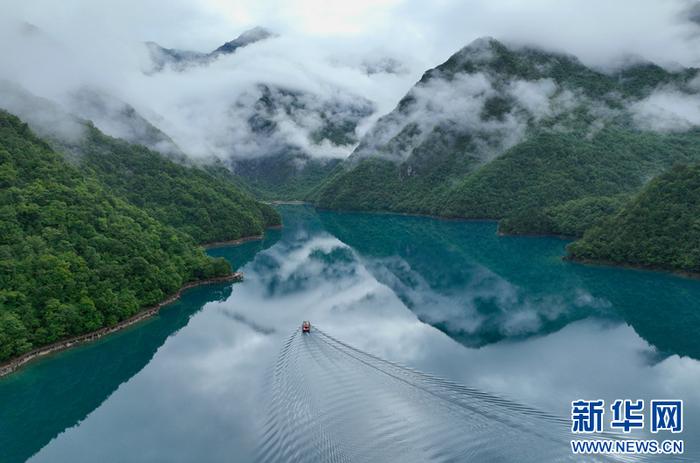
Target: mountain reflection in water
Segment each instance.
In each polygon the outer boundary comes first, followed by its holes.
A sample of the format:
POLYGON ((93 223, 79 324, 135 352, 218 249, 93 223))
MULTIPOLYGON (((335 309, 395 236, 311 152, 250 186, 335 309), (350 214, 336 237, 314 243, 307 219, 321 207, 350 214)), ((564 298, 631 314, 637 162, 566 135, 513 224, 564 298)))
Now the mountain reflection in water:
MULTIPOLYGON (((265 421, 265 390, 269 372, 291 332, 305 319, 363 351, 557 416, 568 417, 571 400, 580 398, 629 399, 684 398, 687 453, 700 446, 700 349, 698 345, 700 282, 658 273, 583 266, 560 260, 566 242, 551 238, 497 237, 494 223, 445 221, 390 215, 317 212, 308 207, 281 206, 285 229, 271 232, 265 241, 209 250, 211 254, 226 257, 243 270, 246 280, 233 286, 229 296, 216 287, 199 288, 154 319, 132 330, 149 343, 148 349, 128 337, 131 331, 41 361, 0 382, 0 424, 11 418, 12 426, 0 428, 0 461, 16 462, 34 454, 31 461, 172 462, 221 462, 254 460, 265 421), (165 328, 161 323, 183 310, 181 321, 165 328), (121 373, 110 376, 104 370, 121 362, 125 365, 121 373), (69 405, 72 397, 89 397, 92 393, 96 398, 69 405), (30 433, 37 426, 50 431, 30 433), (56 391, 44 396, 47 387, 56 391)), ((389 402, 373 401, 377 414, 393 414, 389 402)))

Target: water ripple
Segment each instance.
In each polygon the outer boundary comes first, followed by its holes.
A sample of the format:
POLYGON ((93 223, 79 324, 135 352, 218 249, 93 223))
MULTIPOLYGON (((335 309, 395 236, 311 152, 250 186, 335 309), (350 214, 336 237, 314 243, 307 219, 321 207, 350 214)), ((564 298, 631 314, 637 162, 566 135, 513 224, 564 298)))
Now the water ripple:
MULTIPOLYGON (((581 461, 583 457, 572 455, 570 448, 570 422, 542 411, 390 362, 357 349, 314 327, 311 333, 303 334, 298 330, 286 341, 268 379, 267 388, 268 409, 258 452, 258 462, 381 462, 385 461, 428 462, 528 463, 581 461)), ((647 461, 642 456, 588 456, 586 462, 608 462, 647 461)), ((625 438, 618 435, 602 434, 603 438, 625 438)))

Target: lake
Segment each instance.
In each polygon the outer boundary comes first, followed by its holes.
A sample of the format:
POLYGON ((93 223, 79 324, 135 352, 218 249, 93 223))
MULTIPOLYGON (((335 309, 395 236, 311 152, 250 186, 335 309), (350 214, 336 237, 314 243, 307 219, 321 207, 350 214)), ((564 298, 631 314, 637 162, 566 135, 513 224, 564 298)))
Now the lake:
POLYGON ((654 438, 683 438, 686 446, 685 461, 700 461, 700 281, 662 273, 582 265, 561 260, 567 241, 545 237, 499 237, 494 222, 447 221, 421 217, 317 211, 307 206, 279 206, 286 227, 268 232, 264 240, 210 250, 210 255, 223 256, 246 275, 242 283, 213 285, 192 289, 154 318, 96 342, 44 358, 0 380, 0 462, 153 462, 251 462, 261 451, 278 458, 317 461, 325 450, 381 461, 406 449, 404 460, 447 460, 445 447, 473 432, 468 452, 453 461, 510 461, 508 455, 523 455, 520 461, 548 461, 527 446, 526 429, 542 416, 569 419, 572 399, 684 399, 684 433, 654 438), (435 387, 455 395, 455 406, 469 411, 455 413, 433 392, 435 387), (302 319, 312 321, 311 337, 298 332, 302 319), (367 442, 387 442, 394 449, 374 448, 367 442))

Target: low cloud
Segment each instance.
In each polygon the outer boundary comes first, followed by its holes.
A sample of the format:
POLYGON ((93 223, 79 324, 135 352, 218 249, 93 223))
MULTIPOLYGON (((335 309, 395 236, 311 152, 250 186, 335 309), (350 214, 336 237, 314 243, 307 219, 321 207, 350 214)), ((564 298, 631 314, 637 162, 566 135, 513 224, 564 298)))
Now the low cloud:
POLYGON ((691 95, 672 88, 664 88, 656 91, 647 97, 630 105, 628 109, 632 112, 635 123, 642 129, 661 131, 684 131, 700 125, 700 95, 695 94, 691 95))
MULTIPOLYGON (((606 68, 628 56, 655 61, 670 67, 700 64, 700 28, 697 23, 697 2, 688 0, 624 2, 542 0, 504 3, 448 0, 439 4, 404 0, 347 3, 333 0, 323 8, 307 0, 280 3, 244 1, 233 4, 218 1, 164 0, 87 2, 82 0, 20 2, 0 0, 0 78, 20 84, 33 94, 50 99, 80 116, 91 118, 110 135, 132 137, 133 128, 111 123, 88 106, 76 105, 71 96, 89 87, 133 107, 137 113, 169 135, 187 154, 196 157, 267 154, 270 143, 290 144, 313 156, 342 157, 350 153, 354 144, 313 138, 321 121, 309 113, 273 114, 279 131, 272 141, 248 136, 245 126, 255 107, 239 106, 257 92, 258 84, 302 93, 312 108, 367 99, 375 111, 360 119, 354 135, 361 138, 379 117, 390 112, 426 69, 433 68, 476 37, 491 36, 509 43, 554 48, 577 55, 586 64, 606 68), (183 73, 170 69, 148 74, 153 65, 146 41, 154 41, 165 47, 207 53, 247 29, 261 24, 279 35, 217 58, 207 65, 187 68, 183 73)), ((430 90, 438 93, 422 102, 442 117, 441 123, 450 124, 457 118, 470 118, 492 90, 478 88, 479 81, 465 77, 456 86, 466 94, 449 93, 436 82, 430 90)), ((654 96, 634 107, 638 123, 662 129, 676 123, 696 125, 699 115, 689 103, 672 94, 654 96), (659 107, 663 116, 658 120, 649 115, 659 107)), ((537 119, 555 112, 551 81, 512 83, 512 96, 537 119)), ((524 125, 516 116, 507 116, 483 130, 502 131, 516 141, 524 125)), ((419 118, 415 122, 424 126, 431 122, 419 118)))
MULTIPOLYGON (((397 110, 379 120, 359 146, 354 155, 357 159, 367 156, 378 155, 391 160, 405 161, 418 149, 434 147, 438 144, 464 146, 464 140, 468 140, 470 153, 476 156, 483 162, 489 161, 522 140, 531 122, 558 115, 584 103, 591 105, 584 97, 561 87, 552 79, 523 80, 519 79, 505 83, 501 82, 501 75, 494 75, 490 72, 460 72, 453 74, 449 70, 433 72, 410 91, 397 110)), ((475 64, 485 63, 493 58, 493 51, 489 40, 478 40, 460 52, 459 58, 471 67, 475 64)))
POLYGON ((10 112, 29 124, 40 136, 64 140, 70 143, 75 143, 82 139, 86 132, 86 127, 83 121, 71 116, 61 107, 55 103, 45 99, 39 98, 29 93, 18 84, 0 79, 0 108, 10 112))
MULTIPOLYGON (((366 130, 382 112, 388 112, 403 93, 409 88, 420 71, 418 65, 409 73, 410 63, 400 66, 388 55, 374 50, 366 54, 377 63, 369 71, 367 62, 358 59, 363 53, 360 48, 348 54, 347 44, 317 42, 305 36, 275 37, 241 48, 231 55, 220 55, 207 64, 191 66, 181 71, 166 66, 161 72, 153 72, 147 45, 135 41, 116 44, 105 38, 94 44, 87 41, 77 48, 75 44, 52 36, 39 26, 28 33, 15 21, 14 26, 1 31, 0 52, 3 56, 0 78, 22 83, 31 94, 47 98, 80 117, 93 120, 98 127, 110 135, 141 143, 144 138, 138 128, 122 117, 125 107, 133 108, 139 117, 161 129, 189 156, 204 158, 215 156, 223 159, 266 155, 277 146, 288 146, 312 156, 325 157, 346 157, 366 130), (261 84, 271 90, 277 106, 268 116, 276 127, 275 133, 263 139, 249 130, 249 120, 259 115, 256 103, 261 96, 261 84), (324 136, 323 126, 329 121, 343 127, 348 137, 324 136), (290 107, 289 95, 295 95, 290 107)), ((172 148, 157 145, 151 147, 168 150, 172 148)))
POLYGON ((353 149, 359 137, 357 129, 358 123, 372 115, 375 109, 371 102, 359 96, 346 94, 341 92, 329 92, 324 98, 318 94, 280 88, 260 84, 241 94, 227 114, 228 128, 217 134, 223 157, 227 154, 235 158, 251 158, 291 151, 309 154, 314 157, 343 158, 353 149))
POLYGON ((542 79, 534 81, 518 80, 509 83, 507 92, 524 108, 538 120, 547 116, 551 116, 553 112, 552 103, 552 98, 557 91, 557 84, 551 79, 542 79))
MULTIPOLYGON (((440 77, 431 78, 412 89, 398 110, 380 120, 356 152, 358 158, 375 154, 396 160, 406 160, 416 148, 427 142, 437 129, 450 127, 441 135, 446 137, 450 134, 473 134, 476 145, 482 142, 486 145, 489 140, 499 139, 495 152, 499 152, 521 139, 525 128, 525 121, 510 113, 501 118, 485 120, 481 115, 486 101, 497 94, 488 77, 481 73, 468 74, 460 73, 448 80, 440 77)), ((482 155, 487 156, 486 152, 491 151, 488 146, 482 146, 482 155)))

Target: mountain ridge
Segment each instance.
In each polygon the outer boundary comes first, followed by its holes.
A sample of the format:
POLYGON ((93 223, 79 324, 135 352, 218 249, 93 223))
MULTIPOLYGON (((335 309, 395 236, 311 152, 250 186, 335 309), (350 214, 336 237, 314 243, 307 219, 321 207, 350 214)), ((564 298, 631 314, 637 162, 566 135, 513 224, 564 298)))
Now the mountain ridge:
POLYGON ((154 304, 189 281, 230 274, 232 268, 225 260, 208 258, 190 235, 158 221, 144 211, 114 194, 89 171, 74 165, 31 131, 28 124, 0 109, 0 228, 0 268, 0 361, 19 355, 39 346, 115 324, 135 314, 140 308, 154 304))
MULTIPOLYGON (((336 185, 364 160, 371 157, 377 169, 382 169, 399 183, 422 185, 422 175, 433 190, 436 182, 442 196, 433 200, 434 205, 416 210, 402 195, 402 188, 394 189, 399 198, 387 198, 386 207, 402 212, 421 212, 455 216, 476 214, 455 206, 444 208, 444 201, 459 199, 462 179, 487 166, 511 150, 518 150, 520 143, 539 137, 543 140, 569 133, 582 140, 593 139, 606 126, 633 136, 637 133, 654 132, 637 128, 633 115, 625 108, 629 101, 643 101, 659 88, 675 84, 682 91, 697 93, 696 85, 697 69, 688 69, 674 74, 648 63, 628 67, 609 75, 587 68, 574 57, 526 48, 512 50, 494 39, 481 39, 460 50, 438 67, 427 71, 390 114, 382 117, 361 141, 348 160, 336 174, 336 182, 328 180, 314 199, 321 205, 333 207, 332 192, 351 194, 336 185)), ((353 206, 346 201, 340 207, 353 206)), ((501 218, 499 212, 490 218, 501 218)), ((370 167, 364 166, 364 176, 370 167)))
POLYGON ((153 66, 150 72, 158 72, 170 67, 178 71, 183 71, 190 67, 207 65, 214 61, 220 56, 235 53, 236 50, 267 39, 278 36, 264 27, 256 26, 256 27, 246 30, 234 39, 223 44, 209 52, 202 52, 164 47, 153 41, 145 42, 145 45, 149 53, 153 66))
POLYGON ((607 73, 587 67, 573 56, 525 47, 511 48, 489 37, 465 46, 438 67, 428 70, 390 113, 381 117, 360 142, 352 155, 306 197, 321 208, 427 214, 446 217, 501 220, 501 233, 584 235, 609 215, 625 209, 626 201, 643 189, 648 182, 677 164, 691 165, 700 162, 700 120, 683 113, 685 107, 699 102, 700 80, 698 69, 691 68, 669 71, 652 63, 632 63, 607 73))

